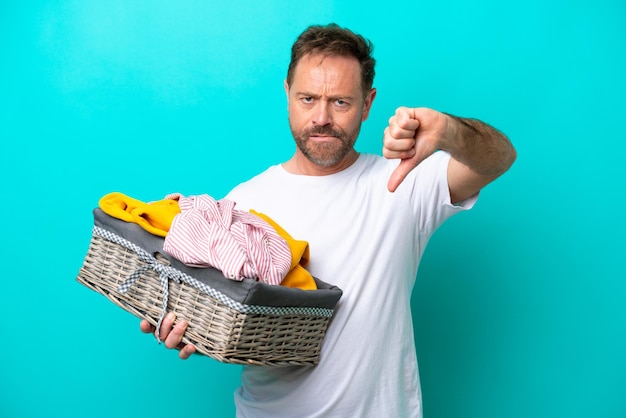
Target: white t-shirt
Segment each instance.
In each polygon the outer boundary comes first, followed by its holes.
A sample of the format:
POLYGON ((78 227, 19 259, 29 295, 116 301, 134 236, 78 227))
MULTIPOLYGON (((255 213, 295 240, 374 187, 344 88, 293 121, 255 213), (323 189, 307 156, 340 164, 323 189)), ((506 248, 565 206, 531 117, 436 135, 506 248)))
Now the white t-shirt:
POLYGON ((375 155, 360 155, 357 161, 344 171, 329 176, 306 176, 289 174, 278 164, 235 188, 226 198, 235 201, 239 210, 254 209, 269 216, 295 238, 310 242, 310 262, 308 269, 315 277, 342 288, 343 294, 336 308, 322 346, 320 362, 317 366, 284 368, 245 366, 242 373, 242 386, 234 393, 238 417, 270 418, 285 417, 422 417, 421 395, 410 305, 411 295, 420 259, 431 235, 450 215, 473 206, 475 197, 457 206, 450 204, 447 176, 448 153, 439 151, 415 168, 393 194, 387 190, 387 181, 398 163, 375 155))

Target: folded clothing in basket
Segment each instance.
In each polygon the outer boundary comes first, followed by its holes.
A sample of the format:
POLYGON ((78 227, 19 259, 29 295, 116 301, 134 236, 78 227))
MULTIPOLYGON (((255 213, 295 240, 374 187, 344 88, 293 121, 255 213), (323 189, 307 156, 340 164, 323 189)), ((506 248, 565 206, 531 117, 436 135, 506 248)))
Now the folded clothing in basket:
POLYGON ((316 280, 319 291, 312 292, 308 291, 300 291, 282 286, 265 285, 253 279, 244 279, 241 283, 225 278, 221 271, 212 267, 198 268, 189 266, 163 251, 163 245, 164 239, 147 232, 136 224, 125 222, 107 215, 97 207, 94 211, 94 222, 95 226, 112 232, 125 239, 134 243, 150 254, 160 253, 171 263, 172 267, 185 273, 204 283, 210 283, 210 286, 223 293, 240 303, 248 305, 281 306, 295 307, 300 306, 314 306, 326 308, 333 308, 338 300, 336 292, 328 292, 329 288, 338 289, 334 286, 327 285, 323 287, 319 286, 320 280, 316 280))
POLYGON ((165 237, 164 251, 186 264, 196 267, 205 266, 215 267, 230 279, 255 278, 263 282, 308 290, 316 289, 315 281, 306 269, 309 259, 308 242, 294 239, 287 232, 268 216, 252 210, 248 212, 235 209, 236 202, 224 199, 218 201, 206 194, 186 197, 178 193, 168 194, 164 200, 146 203, 118 192, 112 192, 102 197, 99 202, 100 209, 112 217, 140 225, 145 230, 155 235, 165 237))

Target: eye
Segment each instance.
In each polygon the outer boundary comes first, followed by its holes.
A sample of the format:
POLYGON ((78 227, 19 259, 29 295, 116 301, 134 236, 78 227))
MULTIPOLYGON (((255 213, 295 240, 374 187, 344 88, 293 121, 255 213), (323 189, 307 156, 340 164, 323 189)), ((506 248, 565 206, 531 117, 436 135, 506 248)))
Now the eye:
POLYGON ((337 99, 335 102, 337 106, 344 107, 349 105, 349 103, 344 100, 340 99, 337 99))
POLYGON ((308 104, 313 102, 313 98, 311 97, 302 97, 300 100, 304 103, 308 104))

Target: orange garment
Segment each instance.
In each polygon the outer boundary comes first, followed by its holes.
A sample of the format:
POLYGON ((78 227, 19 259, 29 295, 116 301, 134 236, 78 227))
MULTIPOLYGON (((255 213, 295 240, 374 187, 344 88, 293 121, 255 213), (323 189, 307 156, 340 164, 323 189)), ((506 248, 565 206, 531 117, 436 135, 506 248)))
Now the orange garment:
POLYGON ((149 232, 158 236, 165 237, 169 230, 173 219, 180 211, 178 201, 168 199, 147 203, 141 201, 130 197, 118 192, 113 192, 102 197, 99 202, 100 208, 107 214, 123 221, 136 223, 149 232))
POLYGON ((294 239, 279 225, 266 215, 250 210, 251 213, 260 217, 270 224, 282 238, 286 240, 292 255, 292 263, 289 271, 281 283, 281 285, 292 288, 299 288, 305 290, 316 290, 317 287, 312 275, 304 268, 308 265, 309 259, 309 247, 308 242, 294 239))

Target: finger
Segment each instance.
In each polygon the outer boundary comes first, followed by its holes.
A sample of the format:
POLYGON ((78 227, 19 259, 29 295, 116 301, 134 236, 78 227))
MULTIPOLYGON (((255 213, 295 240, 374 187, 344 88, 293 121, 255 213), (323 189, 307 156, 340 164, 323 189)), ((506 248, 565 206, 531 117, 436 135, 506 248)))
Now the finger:
POLYGON ((416 136, 417 130, 404 129, 395 124, 388 126, 388 132, 390 137, 394 139, 414 139, 416 136))
POLYGON ((387 159, 397 159, 401 160, 410 159, 414 157, 416 152, 415 148, 411 148, 405 151, 399 150, 397 151, 386 148, 383 148, 383 156, 387 159))
POLYGON ((398 126, 398 128, 411 131, 416 131, 420 124, 419 120, 415 117, 414 112, 410 109, 405 107, 401 107, 397 109, 395 114, 392 118, 394 119, 393 124, 398 126))
POLYGON ((155 327, 148 322, 147 320, 143 319, 140 323, 140 329, 143 333, 150 334, 154 333, 156 329, 156 327, 155 327))
POLYGON ((410 158, 402 159, 390 176, 388 183, 388 191, 394 192, 410 172, 416 167, 425 159, 435 151, 435 150, 427 146, 420 146, 420 144, 416 144, 414 151, 414 155, 410 158))
POLYGON ((412 138, 396 138, 389 136, 385 136, 383 142, 384 149, 393 152, 403 152, 411 150, 415 147, 416 140, 412 138))
POLYGON ((389 132, 389 127, 387 127, 384 132, 382 153, 385 158, 390 159, 402 159, 411 158, 415 153, 415 139, 411 138, 398 139, 391 136, 389 132))
POLYGON ((417 164, 411 159, 403 159, 392 173, 388 181, 388 190, 393 193, 406 177, 411 170, 416 167, 417 164))
POLYGON ((196 352, 196 348, 193 344, 188 344, 181 348, 179 352, 179 357, 183 360, 187 360, 190 356, 196 352))
POLYGON ((181 319, 171 330, 165 339, 165 346, 170 349, 178 346, 181 342, 188 325, 187 321, 181 319))
POLYGON ((415 138, 417 130, 419 126, 419 121, 412 119, 408 119, 404 120, 394 116, 389 120, 389 123, 387 129, 390 135, 394 138, 400 139, 407 138, 415 138))
POLYGON ((169 312, 163 319, 159 331, 158 329, 159 335, 159 340, 163 340, 167 338, 171 330, 173 325, 176 318, 176 314, 173 312, 169 312))

